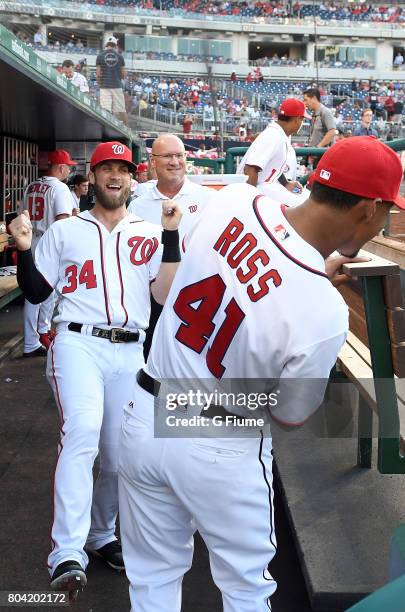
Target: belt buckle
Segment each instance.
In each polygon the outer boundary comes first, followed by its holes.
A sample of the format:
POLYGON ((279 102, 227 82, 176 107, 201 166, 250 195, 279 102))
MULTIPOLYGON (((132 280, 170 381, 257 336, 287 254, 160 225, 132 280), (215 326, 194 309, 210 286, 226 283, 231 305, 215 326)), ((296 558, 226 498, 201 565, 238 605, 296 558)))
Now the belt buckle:
POLYGON ((113 343, 122 343, 126 341, 123 339, 118 338, 118 334, 121 333, 126 333, 126 330, 124 330, 120 328, 112 328, 111 330, 111 334, 110 341, 113 343))

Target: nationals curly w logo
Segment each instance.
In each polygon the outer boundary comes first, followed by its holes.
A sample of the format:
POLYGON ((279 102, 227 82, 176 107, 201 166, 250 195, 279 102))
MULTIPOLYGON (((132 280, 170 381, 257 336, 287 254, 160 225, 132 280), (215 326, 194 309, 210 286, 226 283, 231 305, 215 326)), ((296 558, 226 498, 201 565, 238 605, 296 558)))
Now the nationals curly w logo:
POLYGON ((149 238, 145 239, 144 237, 134 236, 128 240, 128 246, 131 247, 130 260, 133 265, 137 266, 148 263, 157 249, 159 244, 157 238, 149 238))
POLYGON ((112 147, 114 154, 119 155, 123 154, 124 152, 124 146, 120 144, 113 144, 112 147))

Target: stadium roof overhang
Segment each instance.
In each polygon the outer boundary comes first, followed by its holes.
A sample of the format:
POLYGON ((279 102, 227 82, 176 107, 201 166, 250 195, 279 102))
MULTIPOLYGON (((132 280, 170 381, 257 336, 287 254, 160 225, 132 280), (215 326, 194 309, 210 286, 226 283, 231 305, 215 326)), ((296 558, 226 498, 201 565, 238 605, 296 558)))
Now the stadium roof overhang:
POLYGON ((0 134, 52 145, 58 141, 98 141, 114 139, 129 143, 134 140, 131 131, 113 116, 99 107, 96 102, 81 92, 32 51, 18 40, 7 30, 0 25, 0 134))

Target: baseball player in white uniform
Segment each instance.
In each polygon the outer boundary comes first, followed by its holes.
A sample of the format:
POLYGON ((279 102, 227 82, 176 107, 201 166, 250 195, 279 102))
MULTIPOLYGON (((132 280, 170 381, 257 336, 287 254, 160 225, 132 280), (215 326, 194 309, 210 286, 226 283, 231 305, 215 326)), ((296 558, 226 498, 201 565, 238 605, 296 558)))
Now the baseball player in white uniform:
POLYGON ((54 288, 60 299, 55 319, 58 333, 48 353, 47 375, 53 389, 61 420, 61 433, 58 460, 55 475, 54 520, 52 531, 52 550, 48 558, 52 588, 74 593, 86 584, 87 550, 99 555, 114 569, 124 569, 121 548, 114 533, 118 507, 117 470, 118 437, 124 404, 131 398, 135 373, 143 363, 142 344, 149 318, 151 292, 159 304, 164 302, 180 258, 179 241, 177 229, 181 214, 177 205, 169 200, 163 203, 162 229, 127 213, 125 206, 130 188, 130 172, 134 167, 130 150, 119 142, 107 142, 98 146, 91 157, 89 178, 97 198, 93 209, 51 226, 37 245, 34 264, 29 248, 31 240, 31 225, 27 216, 19 216, 10 226, 18 248, 18 281, 27 297, 34 302, 54 288), (100 455, 100 471, 93 490, 92 467, 98 451, 100 455))
POLYGON ((153 142, 150 162, 151 166, 156 172, 157 180, 156 184, 144 183, 144 190, 148 184, 152 186, 145 192, 133 200, 129 206, 129 211, 148 221, 156 224, 160 224, 160 216, 159 212, 162 200, 169 198, 175 201, 181 208, 183 214, 179 230, 181 239, 189 232, 198 219, 212 195, 212 190, 206 187, 192 183, 185 175, 186 154, 183 142, 178 137, 171 134, 163 134, 153 142))
POLYGON ((237 173, 248 175, 248 183, 258 188, 261 193, 291 206, 297 206, 307 199, 308 193, 301 195, 302 188, 299 182, 288 180, 284 177, 284 170, 288 167, 290 140, 291 135, 298 133, 301 128, 304 118, 309 118, 306 112, 304 102, 294 98, 287 98, 280 106, 277 121, 272 122, 252 143, 242 159, 237 169, 237 173))
MULTIPOLYGON (((28 186, 24 195, 23 208, 29 212, 32 225, 32 249, 34 254, 39 240, 52 223, 70 216, 74 207, 73 199, 68 186, 64 183, 71 171, 71 167, 77 164, 71 159, 69 153, 63 150, 57 150, 50 153, 48 157, 48 163, 49 167, 47 175, 34 181, 28 186)), ((51 321, 55 303, 55 296, 53 292, 43 303, 35 305, 25 300, 24 309, 24 357, 30 357, 44 355, 49 347, 53 335, 51 331, 51 321)))
MULTIPOLYGON (((398 196, 402 175, 401 163, 395 153, 379 141, 365 137, 341 141, 324 154, 317 168, 310 198, 302 206, 291 208, 270 201, 250 185, 232 185, 224 188, 208 207, 186 243, 186 249, 155 332, 147 368, 138 372, 133 401, 126 407, 120 444, 119 479, 121 534, 133 612, 179 612, 181 607, 181 582, 193 559, 193 533, 197 528, 208 547, 213 578, 222 591, 224 612, 259 612, 271 609, 270 597, 277 588, 268 566, 276 550, 272 485, 272 447, 267 414, 287 426, 302 424, 319 407, 329 375, 348 330, 348 308, 326 274, 325 258, 337 249, 350 257, 383 227, 393 202, 405 209, 405 199, 398 196), (241 403, 235 393, 219 396, 217 389, 233 392, 253 387, 254 397, 244 394, 241 403)), ((329 264, 329 275, 333 277, 346 257, 338 257, 329 264)))

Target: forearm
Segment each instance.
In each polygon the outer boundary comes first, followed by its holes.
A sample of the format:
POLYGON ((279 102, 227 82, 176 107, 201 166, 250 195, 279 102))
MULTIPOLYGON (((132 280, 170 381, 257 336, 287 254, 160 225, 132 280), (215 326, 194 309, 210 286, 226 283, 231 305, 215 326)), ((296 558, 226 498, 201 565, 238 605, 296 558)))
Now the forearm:
POLYGON ((33 304, 37 304, 41 303, 47 299, 53 290, 41 273, 37 269, 34 262, 31 249, 23 251, 17 251, 17 281, 26 299, 33 304))
POLYGON ((180 262, 172 263, 162 262, 160 266, 158 274, 155 281, 151 285, 151 292, 153 297, 158 304, 162 305, 164 304, 168 294, 177 269, 180 262))
POLYGON ((336 131, 335 129, 332 129, 328 131, 320 142, 317 146, 319 148, 325 147, 326 146, 334 139, 336 131))
POLYGON ((166 299, 179 264, 181 259, 178 230, 163 230, 162 235, 163 251, 162 260, 157 277, 151 286, 151 292, 156 302, 163 305, 166 299))

